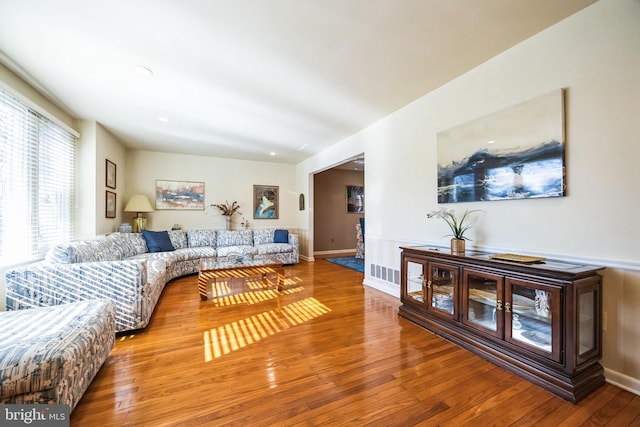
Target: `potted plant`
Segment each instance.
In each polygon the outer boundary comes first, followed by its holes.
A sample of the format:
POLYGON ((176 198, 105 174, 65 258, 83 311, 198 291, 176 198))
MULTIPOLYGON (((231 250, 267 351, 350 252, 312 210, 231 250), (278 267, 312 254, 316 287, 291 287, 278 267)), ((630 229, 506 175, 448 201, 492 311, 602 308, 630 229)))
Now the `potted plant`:
POLYGON ((224 204, 212 204, 211 206, 218 208, 226 218, 225 217, 226 223, 226 229, 231 231, 231 221, 232 217, 235 213, 242 214, 238 210, 241 206, 235 201, 230 204, 226 199, 224 204))
POLYGON ((427 213, 427 218, 443 218, 451 230, 451 234, 447 235, 452 237, 451 242, 451 253, 456 254, 465 253, 465 241, 469 239, 465 236, 465 232, 473 226, 467 222, 466 222, 469 215, 475 212, 479 212, 479 210, 466 210, 460 219, 456 218, 455 209, 442 208, 438 210, 433 210, 427 213))

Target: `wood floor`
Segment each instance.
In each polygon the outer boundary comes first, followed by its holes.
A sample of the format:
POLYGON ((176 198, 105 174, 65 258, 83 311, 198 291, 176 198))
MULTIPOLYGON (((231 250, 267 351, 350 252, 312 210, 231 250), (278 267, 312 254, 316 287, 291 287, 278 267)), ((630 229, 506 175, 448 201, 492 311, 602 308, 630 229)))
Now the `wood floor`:
MULTIPOLYGON (((140 332, 119 336, 114 349, 71 416, 71 426, 263 426, 370 425, 375 426, 504 425, 567 426, 596 425, 619 426, 640 425, 640 397, 607 384, 575 406, 397 316, 399 301, 395 298, 362 285, 363 275, 320 259, 314 263, 303 262, 289 269, 284 291, 258 290, 259 283, 248 283, 257 289, 225 299, 202 301, 198 295, 196 274, 175 280, 167 285, 149 326, 140 332)), ((231 289, 240 289, 243 282, 230 282, 231 289)))

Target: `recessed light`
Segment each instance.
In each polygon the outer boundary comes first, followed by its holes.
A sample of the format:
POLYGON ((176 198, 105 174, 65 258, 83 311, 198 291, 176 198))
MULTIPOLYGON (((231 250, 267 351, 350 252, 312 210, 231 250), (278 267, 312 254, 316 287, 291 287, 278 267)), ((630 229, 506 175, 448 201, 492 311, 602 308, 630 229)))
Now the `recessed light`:
POLYGON ((496 142, 493 140, 489 140, 491 141, 487 141, 487 144, 493 144, 496 142))
POLYGON ((159 116, 157 118, 158 121, 165 122, 169 122, 169 119, 167 117, 159 116))
POLYGON ((153 71, 149 68, 144 66, 136 66, 135 69, 135 73, 140 76, 143 77, 149 77, 153 75, 153 71))
POLYGON ((276 153, 272 151, 273 152, 268 153, 272 156, 275 156, 276 154, 276 153))

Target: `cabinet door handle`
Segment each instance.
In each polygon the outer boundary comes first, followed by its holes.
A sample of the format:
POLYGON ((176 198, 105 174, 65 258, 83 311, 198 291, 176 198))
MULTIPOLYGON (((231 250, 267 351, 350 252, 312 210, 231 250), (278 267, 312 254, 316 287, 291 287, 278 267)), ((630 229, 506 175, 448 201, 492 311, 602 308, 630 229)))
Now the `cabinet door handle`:
POLYGON ((511 305, 508 301, 506 304, 505 302, 505 308, 506 312, 511 312, 511 305))
POLYGON ((502 311, 502 300, 497 300, 497 305, 496 309, 502 311))

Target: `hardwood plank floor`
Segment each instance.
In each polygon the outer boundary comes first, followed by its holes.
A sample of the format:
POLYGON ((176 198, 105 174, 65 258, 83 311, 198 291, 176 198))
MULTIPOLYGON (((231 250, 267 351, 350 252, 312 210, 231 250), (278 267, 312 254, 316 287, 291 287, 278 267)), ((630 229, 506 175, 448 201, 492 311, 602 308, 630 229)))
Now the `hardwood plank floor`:
MULTIPOLYGON (((197 426, 204 425, 273 426, 362 425, 385 426, 494 425, 541 426, 640 425, 640 397, 607 384, 575 406, 396 315, 400 300, 362 285, 363 275, 320 259, 314 263, 303 262, 290 268, 283 292, 257 290, 225 299, 201 301, 197 290, 197 274, 177 279, 167 285, 147 329, 119 336, 114 349, 71 416, 71 426, 197 426)), ((231 282, 231 289, 242 286, 240 282, 231 282)))

